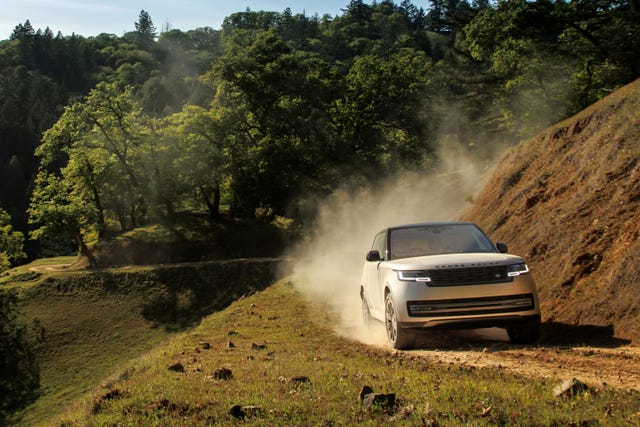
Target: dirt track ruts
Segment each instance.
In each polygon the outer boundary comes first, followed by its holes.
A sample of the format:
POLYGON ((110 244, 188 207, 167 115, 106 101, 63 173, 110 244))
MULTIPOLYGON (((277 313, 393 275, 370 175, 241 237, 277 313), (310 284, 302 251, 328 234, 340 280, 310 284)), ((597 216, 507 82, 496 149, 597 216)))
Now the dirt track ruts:
POLYGON ((557 342, 558 336, 552 331, 548 331, 539 344, 534 346, 523 346, 509 344, 505 332, 495 329, 489 330, 446 332, 435 332, 420 341, 417 349, 405 352, 410 355, 426 358, 435 362, 480 368, 502 369, 520 375, 536 378, 548 378, 554 381, 560 381, 575 378, 595 388, 610 387, 625 390, 634 390, 640 392, 640 347, 623 340, 613 338, 581 337, 577 334, 572 342, 562 344, 557 342))

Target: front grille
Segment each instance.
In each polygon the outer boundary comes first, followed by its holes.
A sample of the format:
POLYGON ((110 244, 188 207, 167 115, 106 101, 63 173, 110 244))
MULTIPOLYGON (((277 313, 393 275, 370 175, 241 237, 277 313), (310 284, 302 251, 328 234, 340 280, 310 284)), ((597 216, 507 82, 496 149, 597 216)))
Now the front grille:
POLYGON ((445 268, 429 270, 429 276, 431 280, 427 285, 432 287, 437 286, 452 286, 496 283, 509 282, 513 281, 513 277, 508 276, 507 266, 501 265, 490 265, 486 266, 482 266, 462 268, 445 268))
POLYGON ((407 306, 408 312, 410 317, 432 317, 455 316, 472 315, 491 314, 512 312, 534 310, 534 298, 532 294, 521 294, 518 295, 472 298, 441 300, 415 301, 408 301, 407 306))

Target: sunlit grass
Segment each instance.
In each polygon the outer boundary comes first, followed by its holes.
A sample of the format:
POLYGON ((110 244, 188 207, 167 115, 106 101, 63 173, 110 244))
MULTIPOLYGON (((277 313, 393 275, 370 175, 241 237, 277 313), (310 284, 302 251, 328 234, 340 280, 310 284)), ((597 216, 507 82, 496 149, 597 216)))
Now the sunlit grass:
POLYGON ((78 258, 75 256, 59 256, 61 257, 45 258, 36 260, 30 263, 13 268, 0 274, 0 286, 4 285, 8 286, 15 284, 33 283, 40 277, 40 273, 36 271, 33 271, 34 268, 53 265, 70 265, 78 258))
POLYGON ((145 267, 141 266, 93 271, 73 271, 51 272, 45 269, 33 283, 16 282, 9 285, 19 295, 19 310, 25 324, 31 324, 35 319, 44 330, 44 339, 35 348, 40 367, 41 386, 39 399, 21 413, 16 415, 16 425, 38 425, 55 414, 67 409, 70 403, 103 382, 110 372, 128 364, 130 360, 152 349, 162 341, 180 331, 189 330, 207 313, 222 309, 242 294, 264 288, 272 279, 274 263, 267 261, 247 262, 241 263, 203 263, 187 266, 145 267))
POLYGON ((633 395, 606 390, 594 390, 572 399, 560 399, 553 396, 553 383, 514 376, 497 369, 476 369, 452 365, 434 364, 411 354, 370 347, 333 335, 329 326, 331 315, 322 307, 308 305, 288 282, 281 282, 265 291, 239 301, 224 311, 207 317, 198 328, 175 337, 169 344, 159 347, 113 374, 113 379, 77 403, 57 421, 65 425, 130 425, 134 426, 237 425, 238 421, 229 412, 234 405, 248 406, 243 424, 258 425, 373 425, 392 423, 396 425, 488 425, 622 425, 629 422, 639 422, 640 401, 633 395), (395 407, 363 410, 358 396, 363 385, 370 385, 376 392, 397 394, 395 407), (233 371, 233 378, 226 380, 215 379, 212 374, 221 367, 233 371), (183 373, 167 369, 178 362, 185 368, 183 373))

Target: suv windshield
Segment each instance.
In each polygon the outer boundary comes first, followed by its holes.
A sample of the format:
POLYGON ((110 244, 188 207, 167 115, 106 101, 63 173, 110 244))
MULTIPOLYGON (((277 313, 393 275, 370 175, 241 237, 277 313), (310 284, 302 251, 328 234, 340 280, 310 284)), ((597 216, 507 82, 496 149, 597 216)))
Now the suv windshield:
POLYGON ((391 259, 404 258, 439 254, 462 253, 496 252, 494 246, 482 231, 472 224, 431 224, 391 229, 389 239, 389 253, 391 259))

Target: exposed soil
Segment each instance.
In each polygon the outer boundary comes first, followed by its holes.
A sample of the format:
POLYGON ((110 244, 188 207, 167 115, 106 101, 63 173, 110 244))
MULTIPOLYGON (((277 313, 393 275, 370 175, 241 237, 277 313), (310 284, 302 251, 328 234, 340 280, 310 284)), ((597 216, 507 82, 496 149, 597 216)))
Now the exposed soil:
POLYGON ((511 253, 526 257, 537 283, 540 294, 543 321, 582 326, 591 326, 611 330, 611 336, 630 340, 638 344, 640 327, 640 79, 576 115, 509 150, 499 162, 484 187, 462 219, 476 221, 494 240, 507 242, 511 253))
POLYGON ((499 162, 483 189, 461 219, 477 222, 494 240, 508 243, 510 251, 526 258, 537 282, 542 303, 543 337, 539 346, 529 347, 508 345, 506 335, 501 332, 489 337, 466 333, 439 333, 420 344, 426 350, 416 350, 410 353, 445 363, 481 367, 500 368, 527 376, 548 377, 559 380, 576 378, 595 387, 606 386, 640 391, 640 236, 640 79, 612 94, 588 109, 508 151, 499 162))
POLYGON ((71 264, 44 264, 46 265, 41 265, 29 267, 29 271, 38 272, 46 272, 65 271, 69 268, 71 264))
POLYGON ((554 383, 575 378, 594 388, 609 387, 640 392, 640 346, 628 345, 625 341, 591 335, 589 330, 576 330, 573 339, 568 341, 562 338, 565 331, 556 325, 557 331, 546 329, 545 337, 538 346, 517 346, 508 343, 506 333, 498 329, 492 329, 472 331, 438 332, 431 334, 419 343, 419 349, 405 352, 407 354, 427 358, 439 363, 480 368, 501 369, 531 378, 547 378, 554 383))

